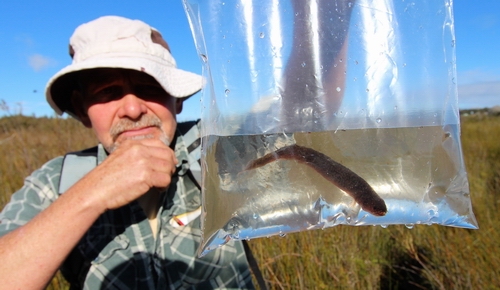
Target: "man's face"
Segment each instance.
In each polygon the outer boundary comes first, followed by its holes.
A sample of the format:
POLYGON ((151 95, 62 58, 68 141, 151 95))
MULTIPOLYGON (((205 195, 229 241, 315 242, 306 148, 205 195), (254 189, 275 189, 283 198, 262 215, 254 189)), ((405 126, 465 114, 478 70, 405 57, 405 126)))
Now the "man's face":
POLYGON ((135 139, 156 138, 161 140, 168 146, 172 140, 176 129, 176 121, 175 116, 182 108, 182 100, 170 96, 158 83, 154 78, 142 72, 122 69, 96 69, 82 72, 80 78, 82 90, 74 105, 76 109, 79 99, 81 111, 79 114, 82 121, 87 127, 92 127, 100 141, 108 152, 113 152, 120 143, 128 139, 135 139))

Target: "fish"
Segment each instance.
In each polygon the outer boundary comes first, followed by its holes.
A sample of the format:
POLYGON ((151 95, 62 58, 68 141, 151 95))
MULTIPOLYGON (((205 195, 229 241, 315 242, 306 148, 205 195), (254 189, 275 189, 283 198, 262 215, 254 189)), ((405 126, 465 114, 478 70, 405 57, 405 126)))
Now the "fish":
POLYGON ((365 211, 375 216, 385 216, 387 212, 387 207, 384 200, 377 194, 367 181, 348 168, 322 153, 311 148, 295 144, 283 147, 249 162, 244 169, 244 171, 252 170, 266 165, 272 162, 280 159, 289 160, 295 160, 308 166, 313 169, 330 182, 351 196, 360 206, 365 211))

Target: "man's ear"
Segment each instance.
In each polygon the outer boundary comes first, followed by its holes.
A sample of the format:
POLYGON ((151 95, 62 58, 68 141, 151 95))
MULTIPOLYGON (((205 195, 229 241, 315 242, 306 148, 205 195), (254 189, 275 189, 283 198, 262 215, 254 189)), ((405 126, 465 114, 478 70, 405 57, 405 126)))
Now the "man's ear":
POLYGON ((182 111, 183 107, 183 103, 184 99, 182 98, 176 98, 176 114, 180 114, 182 111))
POLYGON ((71 99, 72 106, 77 117, 78 117, 85 127, 89 128, 93 127, 87 113, 83 106, 82 102, 82 98, 83 98, 82 94, 80 91, 74 90, 72 94, 71 99))

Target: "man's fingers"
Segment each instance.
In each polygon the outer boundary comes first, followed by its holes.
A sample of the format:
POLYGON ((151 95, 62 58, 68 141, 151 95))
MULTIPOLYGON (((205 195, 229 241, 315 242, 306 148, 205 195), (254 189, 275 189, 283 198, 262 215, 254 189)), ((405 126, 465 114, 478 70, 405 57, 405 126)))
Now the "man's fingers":
POLYGON ((172 149, 159 140, 155 139, 144 139, 142 140, 128 140, 122 143, 115 152, 111 153, 116 155, 123 154, 130 154, 133 156, 137 155, 136 158, 146 157, 153 158, 164 159, 175 164, 179 163, 172 149))

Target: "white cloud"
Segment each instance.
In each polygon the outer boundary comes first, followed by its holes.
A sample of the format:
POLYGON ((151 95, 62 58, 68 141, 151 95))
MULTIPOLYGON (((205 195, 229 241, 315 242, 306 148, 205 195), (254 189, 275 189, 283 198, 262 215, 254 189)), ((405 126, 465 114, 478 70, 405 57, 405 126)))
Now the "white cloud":
POLYGON ((495 81, 491 81, 467 84, 458 86, 458 94, 459 106, 462 108, 478 108, 491 107, 496 105, 500 105, 500 79, 495 81))
POLYGON ((480 68, 466 71, 458 72, 457 78, 458 82, 458 95, 459 107, 464 109, 475 108, 482 108, 500 105, 500 75, 498 70, 487 70, 480 68))
POLYGON ((493 81, 500 81, 500 76, 498 73, 477 68, 477 69, 470 70, 461 72, 458 72, 458 76, 457 77, 459 86, 463 85, 492 82, 493 81))
POLYGON ((54 60, 51 59, 40 54, 34 54, 28 57, 29 64, 34 70, 36 72, 40 71, 54 64, 54 60))

